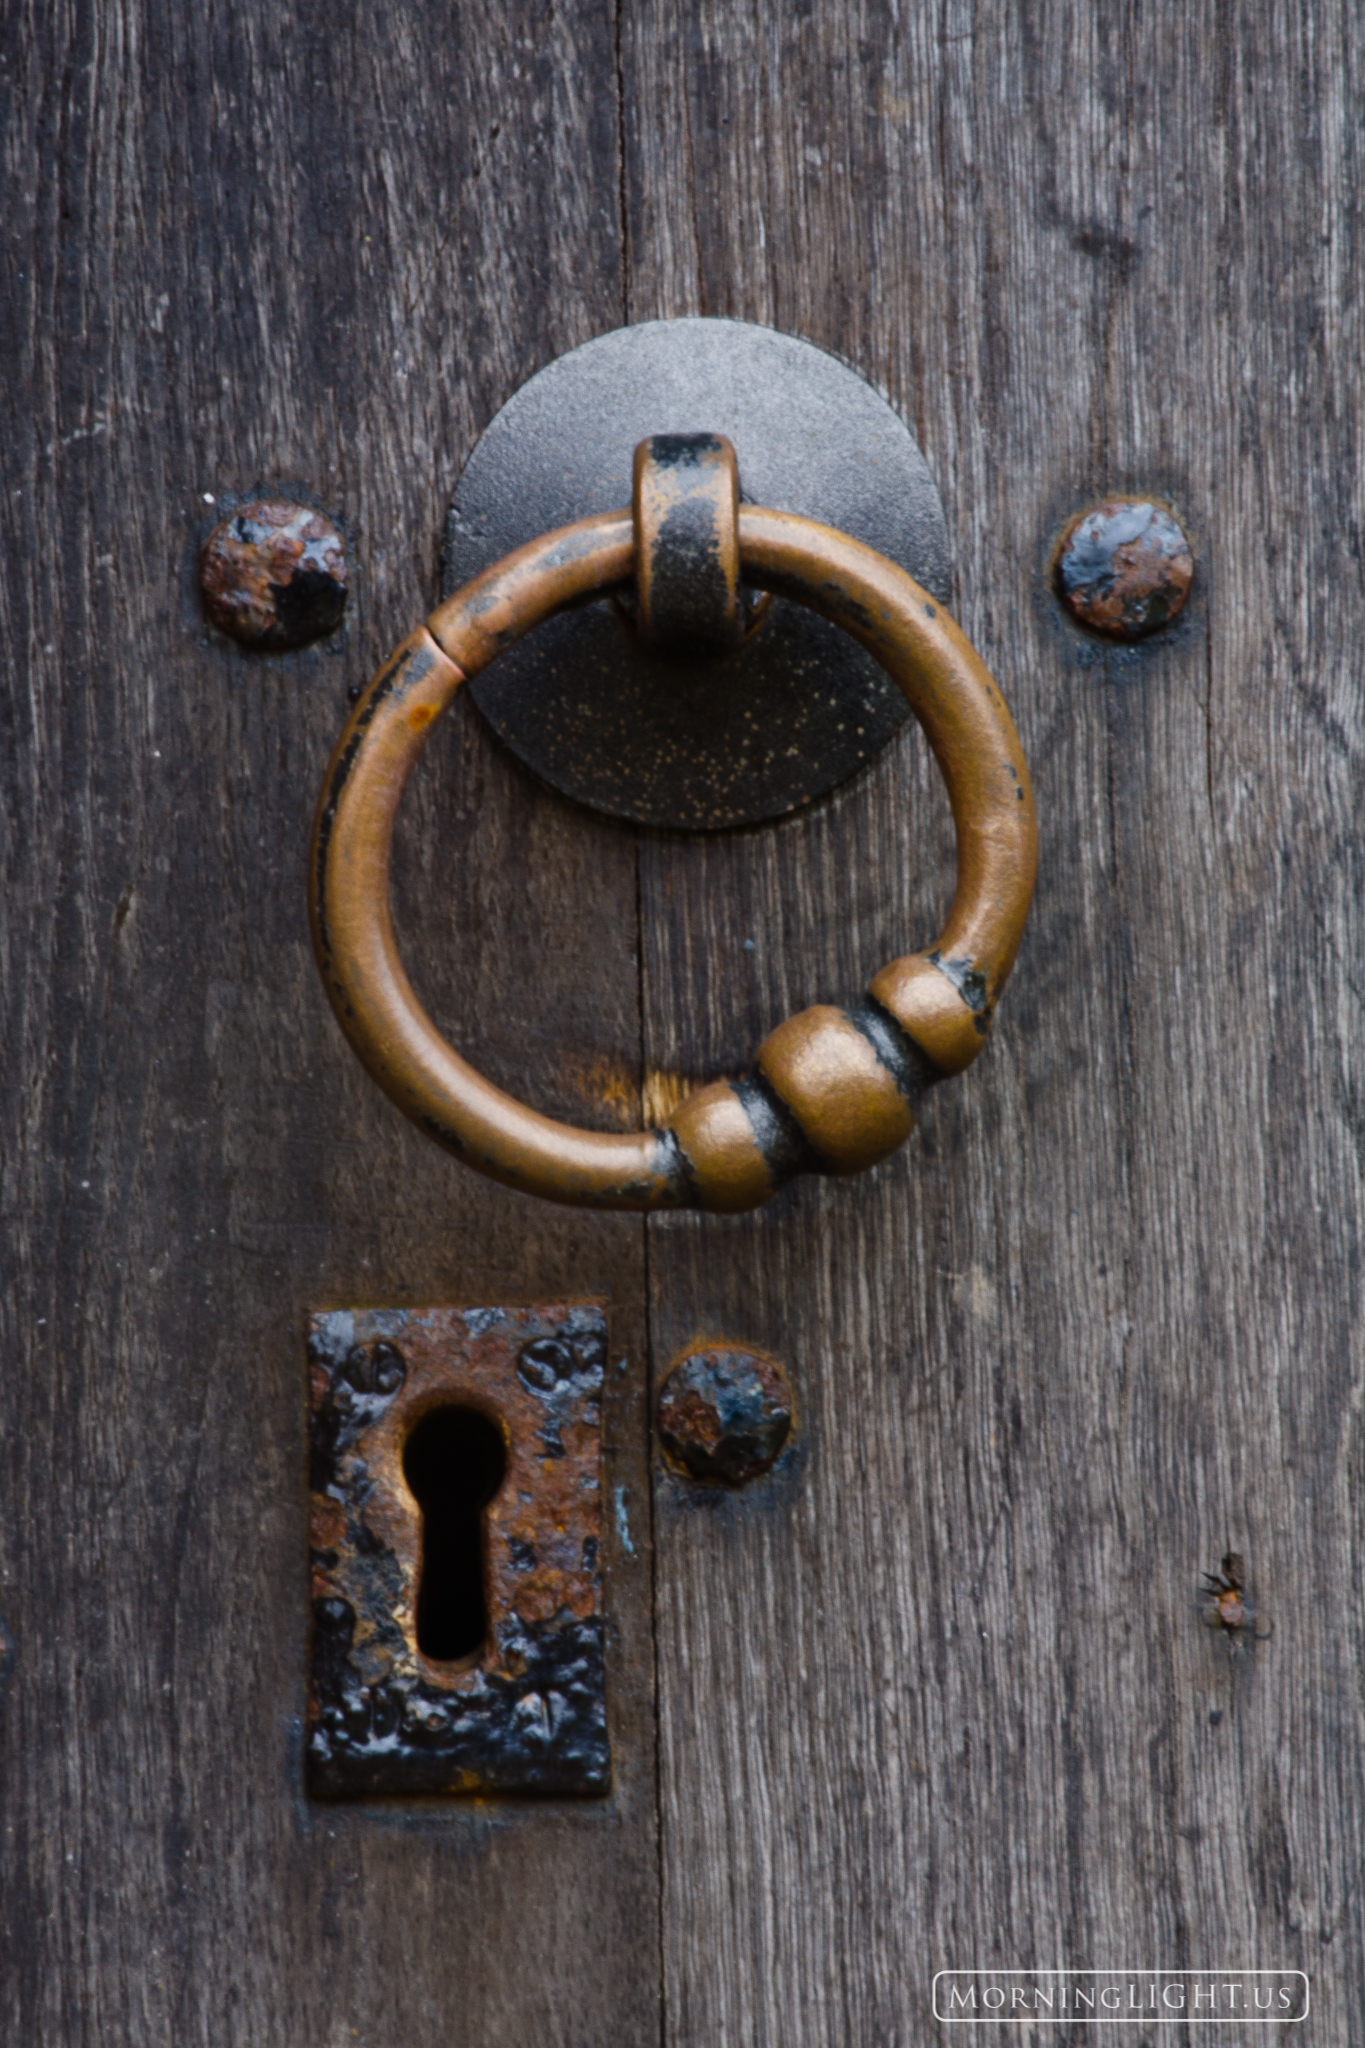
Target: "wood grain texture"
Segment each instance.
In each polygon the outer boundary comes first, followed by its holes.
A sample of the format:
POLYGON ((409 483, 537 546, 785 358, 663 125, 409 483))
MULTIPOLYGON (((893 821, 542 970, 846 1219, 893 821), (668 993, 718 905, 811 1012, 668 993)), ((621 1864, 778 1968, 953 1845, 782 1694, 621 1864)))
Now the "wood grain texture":
MULTIPOLYGON (((438 2043, 917 2044, 935 2039, 928 1984, 939 1966, 1248 1963, 1311 1972, 1314 2044, 1352 2042, 1365 2009, 1365 1688, 1360 1205, 1365 1139, 1362 1061, 1360 58, 1347 6, 1004 5, 657 0, 342 9, 249 0, 201 18, 157 0, 13 0, 3 33, 4 776, 0 1193, 7 1236, 0 1611, 17 1648, 0 1724, 0 2034, 33 2044, 438 2043), (346 693, 436 600, 442 520, 464 452, 504 397, 545 360, 621 320, 698 312, 765 320, 843 353, 905 410, 939 478, 955 534, 959 617, 1004 687, 1035 772, 1044 845, 1035 914, 987 1056, 934 1098, 908 1152, 858 1183, 801 1185, 753 1218, 637 1220, 554 1211, 472 1178, 424 1144, 370 1087, 336 1034, 308 957, 302 893, 307 822, 346 693), (617 1792, 606 1805, 314 1811, 301 1799, 297 1752, 305 1651, 302 1319, 328 1304, 540 1298, 609 1295, 622 1374, 607 1432, 631 1537, 608 1557, 617 1792), (730 1498, 657 1477, 658 1819, 645 1442, 646 1260, 655 1372, 694 1335, 748 1339, 784 1354, 801 1403, 796 1448, 769 1482, 730 1498), (205 634, 194 597, 193 545, 232 497, 266 483, 309 491, 352 537, 352 616, 332 647, 256 661, 205 634), (1199 578, 1182 625, 1140 651, 1107 652, 1064 625, 1046 586, 1047 549, 1069 512, 1114 489, 1168 494, 1194 535, 1199 578), (1239 1660, 1201 1623, 1198 1579, 1232 1545, 1275 1634, 1239 1660)), ((395 882, 400 935, 432 1013, 490 1077, 556 1114, 623 1127, 649 1102, 743 1063, 782 1015, 858 993, 871 969, 938 928, 952 864, 947 808, 913 734, 808 819, 712 841, 634 840, 531 787, 460 705, 406 800, 395 882)))
MULTIPOLYGON (((303 868, 312 807, 347 695, 438 600, 442 520, 465 452, 492 411, 536 367, 622 317, 613 23, 606 7, 254 5, 191 11, 151 0, 10 7, 4 34, 4 726, 4 1288, 0 1608, 17 1648, 0 1734, 0 2036, 42 2048, 143 2044, 641 2042, 658 2039, 655 1795, 644 1414, 637 1380, 613 1366, 642 1352, 643 1243, 639 1221, 551 1210, 476 1180, 423 1142, 367 1083, 329 1016, 307 944, 303 868), (310 1809, 298 1765, 306 1660, 304 1314, 329 1305, 536 1300, 546 1291, 611 1298, 615 1335, 607 1435, 634 1548, 608 1552, 615 1793, 607 1802, 310 1809), (294 656, 253 659, 205 632, 194 591, 194 544, 234 493, 297 484, 342 521, 352 541, 352 616, 338 642, 294 656)), ((634 842, 537 793, 461 708, 408 798, 397 875, 398 920, 418 984, 444 1026, 487 1071, 557 1114, 614 1125, 636 1114, 640 1048, 634 842)))
MULTIPOLYGON (((655 1371, 698 1335, 772 1345, 794 1370, 803 1424, 790 1464, 742 1497, 715 1498, 658 1478, 657 1537, 667 2039, 687 2046, 931 2042, 930 1977, 938 1967, 1261 1964, 1311 1973, 1314 2041, 1355 2041, 1365 2006, 1365 1626, 1362 1622, 1361 1055, 1359 52, 1349 9, 1114 5, 791 6, 653 0, 624 19, 631 318, 701 312, 773 322, 846 355, 907 411, 944 491, 956 544, 957 614, 1004 688, 1034 770, 1042 832, 1042 874, 1031 926, 987 1056, 934 1097, 909 1151, 853 1185, 800 1185, 755 1217, 650 1223, 655 1371), (1197 595, 1179 628, 1135 651, 1107 651, 1063 623, 1046 583, 1048 549, 1067 514, 1117 489, 1169 496, 1195 538, 1197 595), (1200 1573, 1239 1549, 1274 1637, 1239 1659, 1201 1622, 1200 1573)), ((935 930, 952 874, 946 815, 922 747, 908 735, 856 786, 792 825, 711 842, 651 841, 642 862, 650 1089, 741 1067, 756 1036, 799 1005, 854 996, 874 965, 935 930)))

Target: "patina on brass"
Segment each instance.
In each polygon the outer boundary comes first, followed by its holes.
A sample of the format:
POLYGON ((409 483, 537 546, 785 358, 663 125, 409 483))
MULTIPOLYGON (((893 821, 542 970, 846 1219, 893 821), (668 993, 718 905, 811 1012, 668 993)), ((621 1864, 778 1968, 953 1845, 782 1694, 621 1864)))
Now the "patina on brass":
POLYGON ((734 447, 725 436, 709 435, 656 435, 637 446, 634 463, 632 512, 637 543, 635 558, 636 624, 643 638, 658 652, 679 661, 710 661, 736 649, 746 635, 741 597, 738 533, 739 484, 734 447))
POLYGON ((643 549, 628 511, 594 517, 544 536, 507 556, 441 606, 381 669, 343 731, 323 788, 309 866, 314 943, 324 982, 344 1031, 375 1080, 422 1129, 475 1168, 527 1192, 575 1205, 633 1209, 691 1206, 729 1212, 757 1207, 797 1172, 855 1173, 887 1156, 909 1135, 924 1088, 965 1068, 982 1048, 1020 941, 1036 873, 1036 821, 1029 775, 1014 726, 993 679, 948 613, 901 569, 860 542, 798 515, 740 505, 737 520, 740 567, 745 583, 807 605, 854 635, 901 688, 926 734, 946 782, 956 828, 958 879, 947 922, 935 946, 882 968, 862 1001, 845 1011, 822 1005, 787 1021, 765 1040, 753 1078, 709 1086, 683 1102, 667 1128, 631 1134, 590 1133, 543 1117, 485 1081, 441 1038, 418 1002, 396 953, 389 911, 389 848, 399 798, 432 726, 461 686, 515 640, 563 607, 625 586, 643 549))

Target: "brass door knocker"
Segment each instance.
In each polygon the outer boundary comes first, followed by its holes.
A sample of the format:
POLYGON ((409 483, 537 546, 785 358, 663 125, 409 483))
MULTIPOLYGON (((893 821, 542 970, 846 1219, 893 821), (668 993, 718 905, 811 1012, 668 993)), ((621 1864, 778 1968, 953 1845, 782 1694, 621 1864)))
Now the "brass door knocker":
POLYGON ((381 668, 343 730, 320 796, 310 862, 310 905, 316 958, 341 1027, 372 1077, 420 1128, 472 1167, 525 1192, 572 1205, 635 1210, 687 1207, 734 1213, 761 1205, 798 1173, 853 1174, 882 1161, 909 1136, 925 1088, 964 1069, 981 1049, 1020 942, 1036 873, 1036 821, 1029 774, 1012 720, 991 675, 944 608, 890 560, 850 536, 799 515, 740 504, 734 450, 722 436, 657 436, 637 449, 633 507, 564 526, 509 554, 442 604, 381 668), (741 586, 789 598, 835 622, 863 645, 904 693, 940 764, 954 816, 959 873, 948 921, 933 948, 891 961, 850 1010, 819 1004, 781 1023, 761 1045, 752 1079, 710 1084, 684 1100, 667 1127, 630 1134, 591 1133, 542 1116, 487 1082, 443 1040, 418 1002, 397 954, 388 905, 392 826, 407 779, 433 726, 460 688, 520 637, 567 606, 614 595, 633 604, 637 630, 700 658, 733 644, 752 624, 741 586))

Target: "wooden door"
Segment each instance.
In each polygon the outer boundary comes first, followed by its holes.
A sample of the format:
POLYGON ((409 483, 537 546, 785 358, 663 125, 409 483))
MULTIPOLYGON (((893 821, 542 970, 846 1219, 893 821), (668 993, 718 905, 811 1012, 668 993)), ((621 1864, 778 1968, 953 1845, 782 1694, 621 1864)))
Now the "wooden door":
MULTIPOLYGON (((988 1965, 1299 1967, 1313 1981, 1307 2041, 1345 2045, 1365 2028, 1365 1670, 1360 1204, 1362 1168, 1360 40, 1347 5, 1006 4, 429 4, 15 0, 5 28, 5 388, 4 1489, 0 2032, 27 2044, 804 2044, 933 2042, 932 1973, 988 1965), (436 601, 444 510, 473 439, 512 390, 557 353, 621 323, 701 312, 767 323, 838 352, 888 394, 917 431, 950 515, 958 617, 1003 686, 1034 769, 1043 843, 1035 912, 991 1048, 893 1161, 855 1183, 803 1181, 752 1218, 595 1216, 535 1203, 459 1168, 395 1115, 340 1041, 309 957, 303 888, 308 819, 348 692, 436 601), (299 1769, 306 1666, 304 1318, 325 1305, 540 1300, 606 1297, 620 1374, 607 1413, 612 1794, 604 1800, 312 1805, 299 1769), (252 658, 204 628, 194 552, 223 495, 296 484, 349 533, 354 581, 345 630, 300 654, 252 658), (766 1344, 789 1364, 801 1414, 796 1449, 771 1480, 734 1495, 698 1494, 650 1457, 648 1385, 698 1331, 766 1344), (1063 621, 1047 566, 1064 519, 1112 491, 1159 494, 1193 536, 1197 582, 1181 624, 1133 648, 1103 645, 1063 621), (1202 1620, 1201 1574, 1240 1551, 1270 1635, 1239 1652, 1202 1620)), ((693 1079, 738 1070, 780 1016, 860 990, 871 967, 935 930, 952 864, 945 808, 917 736, 797 821, 705 840, 641 835, 583 814, 531 781, 460 704, 405 814, 396 891, 403 937, 441 1024, 486 1073, 560 1116, 615 1129, 693 1079)))

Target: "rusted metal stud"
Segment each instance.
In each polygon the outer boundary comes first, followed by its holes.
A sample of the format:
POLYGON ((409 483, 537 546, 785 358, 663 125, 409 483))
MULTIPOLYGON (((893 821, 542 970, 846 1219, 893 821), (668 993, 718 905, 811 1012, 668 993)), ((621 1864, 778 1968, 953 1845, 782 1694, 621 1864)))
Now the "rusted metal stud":
POLYGON ((637 445, 634 458, 632 512, 635 536, 636 625, 643 639, 659 656, 682 662, 706 662, 734 651, 744 639, 746 624, 741 600, 738 530, 739 483, 735 450, 724 434, 656 434, 637 445))
POLYGON ((1170 511, 1144 499, 1111 499, 1074 518, 1063 535, 1056 564, 1059 592, 1076 618, 1084 625, 1114 637, 1135 640, 1174 620, 1186 602, 1193 577, 1193 557, 1187 536, 1170 511))
POLYGON ((347 599, 347 567, 344 542, 336 527, 320 512, 285 500, 264 500, 246 505, 219 523, 208 536, 201 553, 200 578, 207 616, 214 626, 248 646, 268 651, 300 647, 333 631, 342 619, 347 599))
POLYGON ((670 1368, 660 1392, 657 1412, 660 1437, 668 1458, 691 1478, 738 1486, 771 1468, 786 1444, 792 1427, 793 1400, 783 1366, 766 1352, 717 1344, 682 1353, 670 1368))

